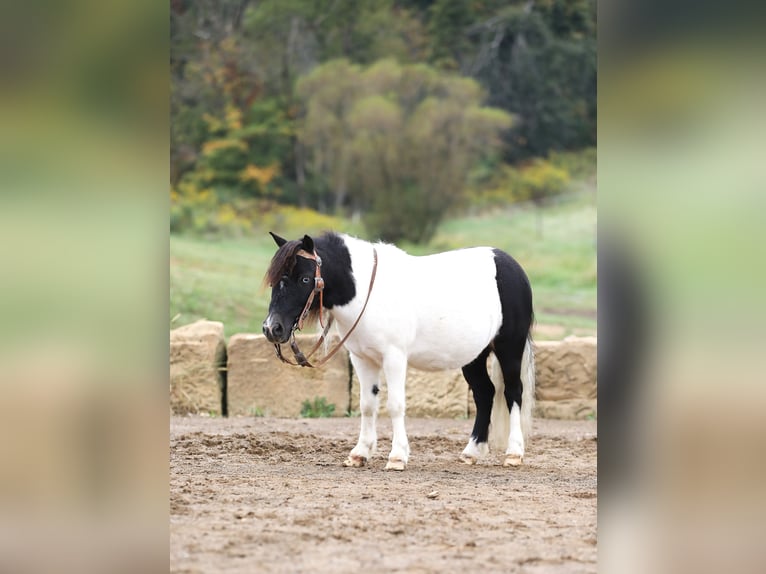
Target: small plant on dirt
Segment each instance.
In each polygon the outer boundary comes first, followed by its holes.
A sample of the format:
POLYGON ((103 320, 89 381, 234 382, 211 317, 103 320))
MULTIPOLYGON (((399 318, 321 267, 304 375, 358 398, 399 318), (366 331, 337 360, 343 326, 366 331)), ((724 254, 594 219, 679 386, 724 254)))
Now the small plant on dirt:
POLYGON ((306 418, 324 418, 332 416, 336 408, 334 404, 327 403, 326 397, 315 397, 313 401, 305 400, 302 405, 301 413, 301 417, 306 418))
POLYGON ((348 410, 345 415, 348 418, 356 418, 360 416, 360 411, 358 410, 348 410))
POLYGON ((258 418, 266 416, 265 415, 262 409, 254 406, 249 409, 250 416, 258 418))

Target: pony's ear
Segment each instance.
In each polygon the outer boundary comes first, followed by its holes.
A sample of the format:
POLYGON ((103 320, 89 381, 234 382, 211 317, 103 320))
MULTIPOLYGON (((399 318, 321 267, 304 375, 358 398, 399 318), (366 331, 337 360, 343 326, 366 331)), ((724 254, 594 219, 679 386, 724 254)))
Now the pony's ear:
POLYGON ((269 233, 272 237, 276 243, 278 247, 280 247, 284 245, 287 241, 287 240, 281 237, 270 231, 269 233))
POLYGON ((313 253, 314 249, 314 243, 313 239, 309 236, 308 235, 304 235, 302 242, 303 249, 309 253, 313 253))

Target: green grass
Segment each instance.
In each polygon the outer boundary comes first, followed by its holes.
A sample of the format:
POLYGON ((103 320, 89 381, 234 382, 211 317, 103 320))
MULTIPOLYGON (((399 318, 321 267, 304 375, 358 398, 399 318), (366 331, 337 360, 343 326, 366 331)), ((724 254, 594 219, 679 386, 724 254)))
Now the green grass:
MULTIPOLYGON (((543 236, 538 238, 538 215, 535 207, 524 205, 511 207, 486 214, 460 217, 445 221, 431 242, 424 246, 401 245, 406 250, 416 255, 475 245, 490 245, 504 249, 516 258, 529 274, 533 289, 538 327, 535 334, 538 339, 557 338, 571 334, 594 334, 596 329, 596 210, 594 189, 584 186, 542 210, 543 236)), ((275 250, 272 238, 265 234, 260 237, 208 239, 170 235, 170 315, 172 328, 203 318, 224 322, 226 337, 243 332, 259 333, 268 308, 269 290, 262 288, 263 275, 275 250)), ((299 236, 299 231, 275 230, 288 237, 299 236)))
MULTIPOLYGON (((595 195, 592 190, 582 189, 577 192, 560 198, 557 203, 542 209, 542 238, 538 230, 538 213, 536 208, 527 205, 511 208, 494 214, 456 219, 445 222, 432 243, 438 250, 471 245, 491 245, 505 250, 518 260, 529 276, 533 288, 536 317, 538 324, 564 326, 563 334, 596 334, 596 214, 595 195)), ((537 336, 548 338, 543 330, 537 336)))
POLYGON ((313 401, 305 400, 302 405, 301 413, 301 417, 306 418, 324 418, 331 417, 335 410, 335 405, 331 403, 327 403, 327 399, 324 397, 315 397, 313 401))
POLYGON ((203 318, 224 322, 226 336, 245 331, 259 333, 268 307, 268 291, 262 288, 263 274, 274 251, 272 238, 206 239, 170 235, 170 315, 172 328, 203 318))

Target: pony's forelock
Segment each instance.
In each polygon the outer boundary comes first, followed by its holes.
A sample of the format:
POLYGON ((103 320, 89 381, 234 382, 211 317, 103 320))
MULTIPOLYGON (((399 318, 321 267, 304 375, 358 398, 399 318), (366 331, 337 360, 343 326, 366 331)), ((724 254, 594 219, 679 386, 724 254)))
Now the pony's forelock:
POLYGON ((272 287, 277 284, 282 277, 291 273, 295 265, 297 252, 302 248, 302 242, 298 240, 293 240, 287 242, 279 248, 273 257, 264 277, 264 282, 267 286, 272 287))

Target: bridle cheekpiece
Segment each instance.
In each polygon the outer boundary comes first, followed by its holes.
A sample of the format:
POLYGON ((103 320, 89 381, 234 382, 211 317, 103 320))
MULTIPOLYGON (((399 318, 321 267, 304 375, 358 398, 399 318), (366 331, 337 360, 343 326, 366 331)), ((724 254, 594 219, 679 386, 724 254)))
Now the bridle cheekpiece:
POLYGON ((314 287, 305 305, 293 330, 293 334, 295 329, 302 330, 304 321, 309 312, 314 300, 315 295, 319 293, 319 302, 320 324, 324 328, 323 315, 323 294, 325 282, 321 274, 322 259, 314 250, 312 254, 301 248, 296 255, 316 262, 314 281, 314 287))

